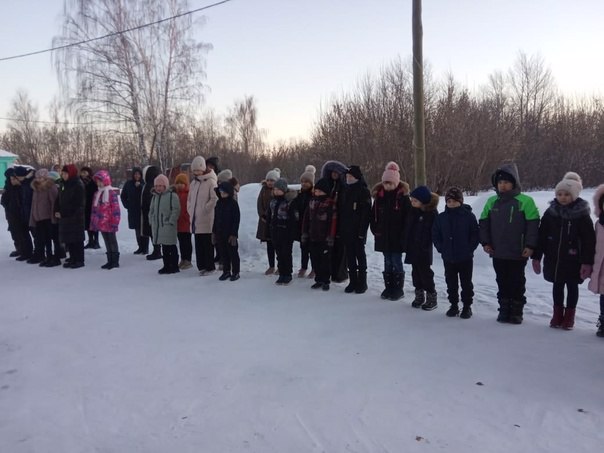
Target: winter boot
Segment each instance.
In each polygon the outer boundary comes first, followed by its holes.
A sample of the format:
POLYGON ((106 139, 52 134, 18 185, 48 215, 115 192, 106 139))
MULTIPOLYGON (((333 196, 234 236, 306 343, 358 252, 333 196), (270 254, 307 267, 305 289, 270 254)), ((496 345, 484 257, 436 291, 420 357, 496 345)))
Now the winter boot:
POLYGON ((425 294, 424 290, 418 289, 416 287, 415 292, 415 298, 412 302, 412 307, 416 308, 420 308, 425 302, 425 294))
POLYGON ((349 271, 349 283, 346 287, 345 289, 345 293, 352 293, 355 291, 358 281, 358 272, 356 271, 349 271))
POLYGON ((57 254, 53 255, 46 261, 45 266, 46 267, 53 267, 60 266, 61 264, 61 262, 58 256, 56 255, 57 254))
POLYGON ((102 269, 111 269, 113 266, 113 254, 108 252, 107 254, 106 252, 107 259, 107 263, 101 266, 102 269))
POLYGON ((158 270, 158 274, 168 274, 170 266, 169 259, 170 258, 165 255, 162 256, 163 262, 163 267, 158 270))
POLYGON ((567 307, 564 311, 564 315, 563 320, 561 326, 564 330, 572 330, 574 326, 575 315, 576 309, 574 308, 569 308, 567 307))
POLYGON ((404 295, 403 285, 404 283, 404 273, 398 272, 392 274, 391 288, 388 300, 395 301, 401 299, 404 295))
POLYGON ((394 275, 393 273, 385 272, 383 272, 384 285, 385 287, 384 291, 380 294, 381 299, 390 299, 390 295, 392 290, 392 282, 394 275))
POLYGON ((145 257, 148 260, 154 260, 161 259, 162 257, 162 255, 160 245, 154 244, 153 247, 153 252, 145 257))
POLYGON ((366 292, 368 288, 367 285, 367 275, 366 271, 358 271, 357 279, 357 283, 355 289, 355 293, 358 294, 362 294, 366 292))
POLYGON ((523 314, 524 300, 519 300, 511 299, 510 302, 510 308, 509 323, 514 324, 521 324, 523 320, 523 314))
POLYGON ((562 327, 563 321, 565 318, 565 313, 564 306, 562 305, 554 305, 553 308, 553 315, 550 322, 550 327, 555 328, 562 327))
POLYGON ((511 300, 509 299, 499 299, 499 310, 498 308, 499 313, 497 319, 498 322, 503 323, 507 323, 510 321, 511 309, 511 300))
POLYGON ((449 310, 446 312, 446 316, 449 317, 455 317, 459 315, 459 308, 458 303, 451 303, 449 310))
POLYGON ((598 329, 596 333, 597 336, 600 337, 604 337, 604 316, 600 316, 597 325, 598 329))
POLYGON ((426 299, 425 303, 421 306, 422 309, 426 311, 431 311, 437 308, 437 295, 436 291, 432 292, 426 292, 426 299))
POLYGON ((467 319, 471 318, 473 313, 472 314, 471 304, 464 304, 461 312, 460 317, 462 319, 467 319))
POLYGON ((112 267, 114 268, 118 268, 120 267, 119 263, 120 253, 118 252, 114 252, 112 253, 113 257, 112 267))
POLYGON ((220 277, 219 276, 219 281, 225 281, 231 278, 231 273, 228 271, 224 271, 220 277))
POLYGON ((180 269, 178 265, 179 261, 179 255, 175 248, 174 252, 169 255, 168 261, 170 266, 169 269, 169 273, 173 274, 175 273, 179 273, 180 269))

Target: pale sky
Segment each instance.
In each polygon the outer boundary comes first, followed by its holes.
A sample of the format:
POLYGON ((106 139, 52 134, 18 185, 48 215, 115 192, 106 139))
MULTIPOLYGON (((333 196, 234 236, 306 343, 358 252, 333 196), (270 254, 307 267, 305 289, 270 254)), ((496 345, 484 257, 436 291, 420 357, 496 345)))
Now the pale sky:
MULTIPOLYGON (((214 45, 207 57, 207 84, 210 88, 205 106, 223 115, 235 100, 251 94, 257 99, 260 126, 268 131, 269 140, 307 138, 318 115, 320 105, 332 96, 351 91, 359 79, 369 72, 374 74, 399 56, 406 60, 411 54, 411 0, 236 0, 204 12, 208 23, 199 30, 199 38, 214 45)), ((604 0, 428 0, 423 0, 424 60, 431 65, 434 77, 440 78, 451 72, 458 81, 473 89, 484 85, 492 72, 511 68, 520 49, 529 55, 539 53, 551 69, 559 88, 569 95, 604 95, 602 76, 604 72, 604 0)), ((48 48, 54 35, 59 32, 63 0, 0 0, 3 21, 0 30, 0 57, 48 48)), ((18 88, 26 89, 44 117, 51 99, 58 92, 56 77, 49 53, 0 63, 0 116, 7 116, 9 104, 18 88)), ((213 0, 190 0, 191 9, 210 4, 213 0)), ((6 122, 0 119, 0 129, 4 129, 6 122)))

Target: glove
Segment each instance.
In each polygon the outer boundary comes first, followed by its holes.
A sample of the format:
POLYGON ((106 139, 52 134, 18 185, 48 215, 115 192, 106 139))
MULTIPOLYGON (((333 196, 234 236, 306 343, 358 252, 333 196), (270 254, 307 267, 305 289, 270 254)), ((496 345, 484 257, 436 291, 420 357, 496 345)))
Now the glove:
POLYGON ((592 265, 586 264, 582 264, 580 270, 580 279, 585 280, 591 277, 592 269, 592 265))
POLYGON ((335 238, 330 236, 331 237, 328 237, 326 241, 328 246, 329 247, 333 247, 335 242, 335 238))
POLYGON ((533 259, 532 262, 532 267, 535 274, 539 275, 541 272, 541 264, 540 260, 533 259))
POLYGON ((217 235, 214 233, 212 233, 211 237, 211 241, 212 245, 216 245, 218 241, 217 235))
POLYGON ((228 241, 229 245, 233 247, 237 246, 237 237, 233 235, 232 235, 228 237, 228 241))

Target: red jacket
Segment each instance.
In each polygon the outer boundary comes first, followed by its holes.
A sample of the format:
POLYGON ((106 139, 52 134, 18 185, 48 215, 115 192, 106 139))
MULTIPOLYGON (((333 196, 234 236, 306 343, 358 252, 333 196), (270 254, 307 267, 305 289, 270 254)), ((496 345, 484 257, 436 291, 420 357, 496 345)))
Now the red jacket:
POLYGON ((189 192, 189 186, 188 183, 182 191, 176 191, 179 199, 181 208, 180 215, 178 219, 177 228, 177 233, 191 233, 190 217, 187 208, 187 200, 189 192))

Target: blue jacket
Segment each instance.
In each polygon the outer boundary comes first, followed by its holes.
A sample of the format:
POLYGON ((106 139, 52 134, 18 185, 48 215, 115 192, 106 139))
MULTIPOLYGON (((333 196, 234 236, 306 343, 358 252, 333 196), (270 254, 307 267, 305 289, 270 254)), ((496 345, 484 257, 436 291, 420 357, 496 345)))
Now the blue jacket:
POLYGON ((435 247, 442 257, 443 261, 453 263, 459 263, 473 259, 473 254, 479 243, 479 228, 477 220, 470 206, 465 204, 461 206, 453 209, 446 207, 444 211, 438 215, 433 225, 432 234, 432 239, 435 247))

